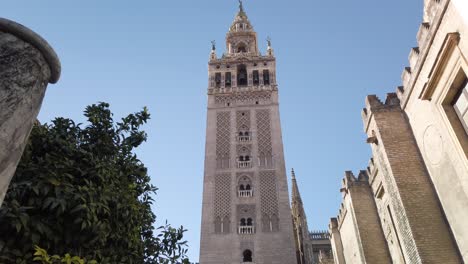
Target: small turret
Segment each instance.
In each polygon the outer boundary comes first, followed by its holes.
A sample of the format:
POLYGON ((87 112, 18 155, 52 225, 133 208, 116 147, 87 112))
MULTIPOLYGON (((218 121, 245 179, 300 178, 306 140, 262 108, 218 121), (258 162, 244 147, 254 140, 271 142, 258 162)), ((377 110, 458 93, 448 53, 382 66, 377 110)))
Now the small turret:
POLYGON ((274 52, 272 47, 271 44, 271 38, 269 37, 267 37, 267 56, 271 56, 272 57, 274 56, 274 52))
POLYGON ((210 56, 210 60, 215 60, 217 59, 216 48, 216 43, 213 39, 213 41, 211 41, 212 46, 210 56))

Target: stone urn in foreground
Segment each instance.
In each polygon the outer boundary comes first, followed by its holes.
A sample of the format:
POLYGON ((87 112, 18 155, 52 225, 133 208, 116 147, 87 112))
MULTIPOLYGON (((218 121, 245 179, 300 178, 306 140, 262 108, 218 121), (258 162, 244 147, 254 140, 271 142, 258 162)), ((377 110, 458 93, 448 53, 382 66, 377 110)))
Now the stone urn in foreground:
POLYGON ((29 29, 17 23, 0 17, 0 206, 1 206, 10 182, 27 143, 28 137, 39 112, 48 83, 56 83, 60 77, 61 65, 55 52, 44 39, 29 29))

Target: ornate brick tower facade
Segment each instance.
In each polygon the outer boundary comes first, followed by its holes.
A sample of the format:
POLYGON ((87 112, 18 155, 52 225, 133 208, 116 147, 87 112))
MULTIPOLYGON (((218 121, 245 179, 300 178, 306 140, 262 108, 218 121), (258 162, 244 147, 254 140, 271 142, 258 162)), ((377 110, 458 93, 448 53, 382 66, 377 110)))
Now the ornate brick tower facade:
POLYGON ((226 36, 226 52, 221 58, 217 58, 214 42, 210 57, 205 167, 201 236, 200 264, 233 264, 246 263, 269 264, 296 264, 291 213, 289 202, 280 123, 277 85, 275 75, 275 58, 269 40, 266 55, 261 55, 258 48, 257 36, 240 2, 239 11, 226 36))

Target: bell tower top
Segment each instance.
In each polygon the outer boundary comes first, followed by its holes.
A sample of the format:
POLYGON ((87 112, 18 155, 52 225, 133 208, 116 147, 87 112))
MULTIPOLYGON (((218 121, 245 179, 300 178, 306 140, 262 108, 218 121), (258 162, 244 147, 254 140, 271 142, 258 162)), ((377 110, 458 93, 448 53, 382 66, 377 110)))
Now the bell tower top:
POLYGON ((267 45, 265 55, 259 51, 257 34, 254 29, 247 15, 242 1, 239 1, 239 8, 235 17, 226 34, 226 48, 221 57, 217 57, 217 48, 213 40, 208 65, 209 81, 208 94, 221 94, 251 91, 277 91, 276 74, 276 63, 270 37, 266 41, 267 45))
POLYGON ((257 35, 253 28, 252 24, 250 22, 244 9, 243 2, 239 0, 239 10, 232 23, 226 36, 226 44, 227 56, 233 56, 237 54, 245 54, 257 56, 259 55, 257 37, 257 35))

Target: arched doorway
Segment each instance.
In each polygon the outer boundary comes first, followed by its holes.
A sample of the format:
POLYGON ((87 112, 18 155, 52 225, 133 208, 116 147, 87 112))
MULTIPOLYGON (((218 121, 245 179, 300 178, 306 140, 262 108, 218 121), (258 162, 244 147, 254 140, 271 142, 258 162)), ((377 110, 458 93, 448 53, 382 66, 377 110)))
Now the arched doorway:
POLYGON ((252 251, 248 250, 245 250, 243 253, 243 262, 252 262, 252 251))

